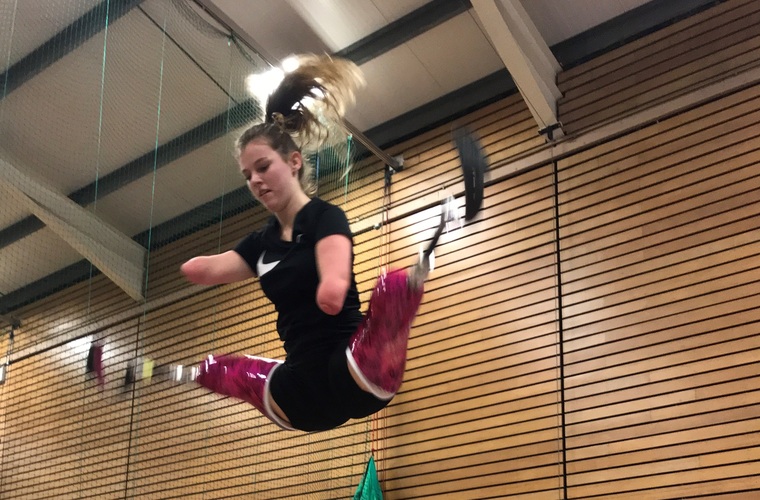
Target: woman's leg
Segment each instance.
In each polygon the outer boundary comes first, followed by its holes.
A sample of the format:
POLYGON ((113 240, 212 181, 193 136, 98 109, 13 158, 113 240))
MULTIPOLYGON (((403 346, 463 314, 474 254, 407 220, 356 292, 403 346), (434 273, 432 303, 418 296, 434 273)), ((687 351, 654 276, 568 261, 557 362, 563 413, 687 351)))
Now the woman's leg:
POLYGON ((216 393, 233 397, 250 403, 269 419, 282 428, 288 430, 294 430, 285 414, 276 403, 272 397, 269 388, 270 381, 275 371, 283 362, 262 357, 226 355, 218 357, 209 356, 200 366, 196 382, 202 386, 216 393))
POLYGON ((410 271, 395 270, 378 278, 364 319, 350 340, 346 352, 347 363, 352 376, 360 388, 382 400, 390 400, 398 390, 402 382, 405 367, 409 332, 423 295, 423 283, 427 273, 427 267, 419 264, 410 271))

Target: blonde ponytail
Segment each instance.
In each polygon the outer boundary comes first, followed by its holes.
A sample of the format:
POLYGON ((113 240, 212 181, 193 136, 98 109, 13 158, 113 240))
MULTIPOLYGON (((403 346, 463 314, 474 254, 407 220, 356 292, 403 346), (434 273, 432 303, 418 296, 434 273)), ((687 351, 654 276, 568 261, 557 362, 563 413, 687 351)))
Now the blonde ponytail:
MULTIPOLYGON (((252 126, 239 137, 236 146, 238 156, 248 143, 258 138, 263 138, 284 157, 294 151, 301 151, 305 156, 326 146, 333 146, 345 143, 345 137, 340 126, 347 110, 354 103, 356 90, 364 85, 364 79, 358 67, 350 61, 325 55, 309 55, 297 56, 298 67, 286 75, 267 101, 264 114, 264 123, 252 126)), ((314 168, 305 160, 299 176, 303 190, 311 197, 317 190, 312 173, 314 168)))

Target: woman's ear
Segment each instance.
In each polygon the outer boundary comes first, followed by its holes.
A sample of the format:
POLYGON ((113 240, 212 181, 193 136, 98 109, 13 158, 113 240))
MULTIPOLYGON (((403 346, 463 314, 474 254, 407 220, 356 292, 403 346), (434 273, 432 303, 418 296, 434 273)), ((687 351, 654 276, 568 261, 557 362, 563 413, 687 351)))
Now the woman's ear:
POLYGON ((290 163, 293 174, 297 176, 303 165, 303 158, 301 152, 295 151, 290 154, 290 159, 289 163, 290 163))

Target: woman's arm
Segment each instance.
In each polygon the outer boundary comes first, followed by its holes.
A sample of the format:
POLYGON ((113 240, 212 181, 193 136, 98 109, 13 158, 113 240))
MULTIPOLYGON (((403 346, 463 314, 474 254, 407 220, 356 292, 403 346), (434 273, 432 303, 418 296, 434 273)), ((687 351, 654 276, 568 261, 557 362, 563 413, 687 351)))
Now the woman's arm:
POLYGON ((318 307, 327 314, 336 315, 342 310, 351 281, 351 241, 346 235, 334 234, 323 238, 318 241, 315 248, 317 266, 320 280, 317 290, 316 299, 318 307))
POLYGON ((193 258, 184 263, 180 269, 187 280, 193 283, 204 285, 212 285, 225 284, 244 280, 253 277, 254 273, 245 261, 237 252, 231 250, 223 253, 211 256, 202 256, 193 258))

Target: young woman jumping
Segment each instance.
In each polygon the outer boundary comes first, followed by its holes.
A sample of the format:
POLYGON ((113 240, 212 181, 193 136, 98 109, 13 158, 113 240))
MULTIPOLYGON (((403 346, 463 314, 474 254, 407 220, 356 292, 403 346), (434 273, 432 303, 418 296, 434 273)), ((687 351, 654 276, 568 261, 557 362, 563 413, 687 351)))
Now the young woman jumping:
POLYGON ((356 66, 345 60, 313 56, 304 58, 297 70, 288 74, 266 103, 264 121, 245 130, 236 143, 238 165, 253 196, 272 214, 266 225, 239 242, 234 249, 214 256, 198 256, 181 265, 181 272, 193 283, 211 285, 230 283, 257 277, 264 292, 277 310, 277 330, 287 356, 282 361, 247 355, 210 356, 200 366, 196 382, 214 392, 247 401, 280 427, 291 430, 316 431, 331 429, 352 419, 365 417, 384 408, 398 391, 404 372, 409 331, 423 295, 423 283, 427 275, 427 259, 409 270, 394 270, 378 278, 365 314, 361 313, 353 266, 353 240, 346 215, 340 208, 314 196, 312 170, 302 153, 300 144, 317 145, 328 136, 321 117, 331 114, 339 120, 361 79, 356 66), (322 107, 321 116, 311 112, 305 103, 308 99, 322 107))

